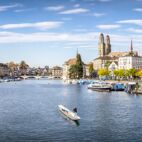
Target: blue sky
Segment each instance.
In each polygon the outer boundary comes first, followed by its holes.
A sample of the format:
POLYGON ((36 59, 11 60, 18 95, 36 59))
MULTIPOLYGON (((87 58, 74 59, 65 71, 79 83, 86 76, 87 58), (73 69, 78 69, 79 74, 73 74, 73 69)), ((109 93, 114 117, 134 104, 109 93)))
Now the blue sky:
POLYGON ((111 39, 112 49, 114 51, 128 51, 130 46, 130 40, 133 39, 133 43, 134 49, 138 51, 142 56, 142 0, 0 0, 0 62, 6 63, 11 61, 18 62, 25 60, 29 65, 34 66, 43 66, 47 65, 52 66, 57 65, 61 65, 67 60, 75 56, 78 47, 78 49, 82 56, 83 61, 87 63, 91 61, 97 57, 98 51, 98 38, 100 33, 104 33, 105 37, 108 33, 111 39))

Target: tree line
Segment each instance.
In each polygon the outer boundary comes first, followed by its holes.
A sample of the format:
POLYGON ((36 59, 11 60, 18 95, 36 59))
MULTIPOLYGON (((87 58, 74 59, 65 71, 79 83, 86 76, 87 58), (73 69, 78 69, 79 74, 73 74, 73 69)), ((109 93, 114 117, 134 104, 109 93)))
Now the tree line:
POLYGON ((129 69, 127 70, 123 69, 119 69, 112 71, 107 70, 109 69, 104 68, 99 70, 98 71, 98 76, 100 77, 104 76, 108 77, 112 77, 112 76, 116 78, 117 79, 131 79, 138 78, 142 78, 142 69, 138 70, 133 68, 134 69, 129 69))

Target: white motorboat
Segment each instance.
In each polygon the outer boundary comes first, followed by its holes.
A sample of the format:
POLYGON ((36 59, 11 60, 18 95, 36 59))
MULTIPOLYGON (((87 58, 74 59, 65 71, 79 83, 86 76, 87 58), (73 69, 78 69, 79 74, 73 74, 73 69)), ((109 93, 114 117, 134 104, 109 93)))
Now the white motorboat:
MULTIPOLYGON (((58 105, 58 107, 60 111, 61 112, 66 116, 72 120, 77 121, 75 120, 80 120, 80 118, 77 114, 76 112, 71 111, 62 105, 58 105)), ((75 108, 75 110, 76 110, 76 109, 75 108)))
POLYGON ((88 85, 88 89, 91 89, 97 91, 111 91, 112 87, 109 83, 103 82, 96 82, 92 83, 88 85))

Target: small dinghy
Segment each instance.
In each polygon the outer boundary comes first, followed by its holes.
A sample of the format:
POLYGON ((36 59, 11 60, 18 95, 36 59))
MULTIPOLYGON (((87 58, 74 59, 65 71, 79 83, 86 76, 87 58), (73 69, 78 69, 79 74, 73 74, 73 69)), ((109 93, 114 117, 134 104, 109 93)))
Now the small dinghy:
POLYGON ((60 111, 61 112, 66 116, 72 120, 77 121, 75 120, 80 120, 80 118, 77 114, 77 108, 74 108, 73 111, 71 111, 62 105, 58 105, 58 107, 60 111))

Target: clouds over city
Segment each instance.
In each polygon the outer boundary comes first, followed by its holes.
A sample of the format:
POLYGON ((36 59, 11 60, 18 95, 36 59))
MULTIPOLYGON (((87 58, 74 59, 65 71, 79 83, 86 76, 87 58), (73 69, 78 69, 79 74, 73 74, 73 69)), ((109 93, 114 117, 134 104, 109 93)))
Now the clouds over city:
POLYGON ((140 12, 142 12, 142 8, 134 8, 133 11, 140 12))
POLYGON ((22 7, 22 4, 17 3, 15 4, 4 5, 0 5, 0 12, 9 10, 14 8, 21 7, 22 7))
POLYGON ((66 11, 62 11, 58 14, 77 14, 89 12, 89 9, 81 8, 73 8, 75 9, 64 10, 66 11))
MULTIPOLYGON (((72 48, 76 49, 77 47, 81 48, 82 52, 85 48, 87 52, 87 50, 94 47, 95 51, 97 49, 99 34, 102 33, 105 35, 109 34, 111 38, 112 50, 119 50, 121 46, 121 51, 126 50, 126 46, 128 47, 130 43, 130 39, 133 38, 134 45, 142 54, 142 49, 140 48, 142 44, 142 20, 141 18, 142 8, 140 5, 142 2, 141 0, 125 0, 121 1, 111 0, 68 0, 36 1, 24 0, 19 3, 14 3, 10 0, 4 0, 0 5, 0 42, 2 49, 6 51, 8 46, 7 44, 11 45, 20 44, 22 48, 21 49, 25 48, 24 43, 30 48, 34 50, 35 46, 31 46, 35 43, 40 45, 44 43, 45 45, 46 52, 50 52, 48 46, 52 47, 52 44, 57 43, 55 50, 59 50, 62 48, 68 50, 72 48), (64 47, 65 43, 71 43, 67 45, 64 47)), ((94 52, 92 57, 89 58, 94 58, 95 54, 94 52)), ((88 55, 93 53, 88 51, 88 55)), ((70 53, 63 54, 62 52, 63 56, 70 53)), ((39 45, 38 48, 42 48, 39 45)), ((1 51, 0 54, 1 57, 1 51)))
POLYGON ((142 19, 132 19, 130 20, 122 20, 117 22, 117 23, 124 24, 131 24, 138 25, 142 26, 142 19))
POLYGON ((112 0, 99 0, 97 1, 104 2, 110 2, 112 0))
MULTIPOLYGON (((9 32, 3 31, 5 32, 0 32, 0 43, 8 43, 25 42, 60 42, 69 42, 67 41, 78 42, 80 44, 87 41, 88 42, 95 42, 96 40, 96 44, 98 42, 99 34, 101 33, 97 32, 92 32, 78 33, 74 34, 70 33, 61 33, 41 32, 34 33, 28 34, 21 33, 9 32)), ((134 40, 141 43, 142 35, 131 34, 131 36, 124 35, 118 34, 111 34, 110 36, 112 41, 115 42, 123 43, 124 42, 129 42, 131 38, 132 36, 134 40)), ((104 33, 106 35, 107 33, 108 32, 104 33)))
POLYGON ((26 23, 14 24, 10 24, 0 25, 0 29, 9 30, 7 29, 11 29, 26 28, 36 28, 41 30, 52 29, 60 27, 63 23, 64 22, 54 21, 47 21, 43 22, 31 23, 26 23))
POLYGON ((106 25, 97 25, 96 27, 100 29, 104 30, 117 29, 121 27, 120 25, 116 24, 113 25, 112 23, 112 25, 110 24, 106 25))
POLYGON ((64 6, 63 5, 60 5, 56 6, 51 6, 43 8, 46 10, 53 11, 59 11, 64 9, 64 6))
POLYGON ((98 13, 96 12, 92 14, 92 16, 99 17, 101 17, 107 15, 106 13, 98 13))

